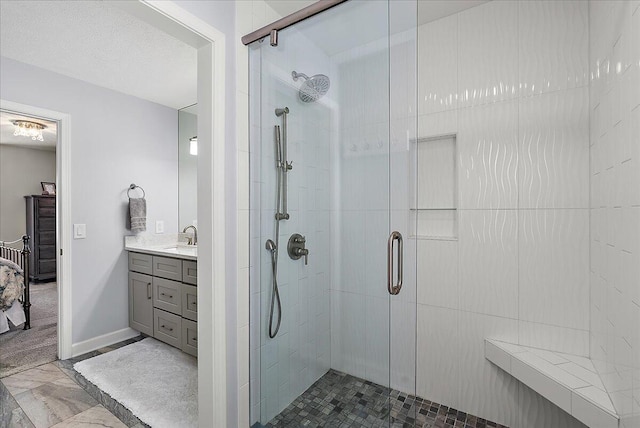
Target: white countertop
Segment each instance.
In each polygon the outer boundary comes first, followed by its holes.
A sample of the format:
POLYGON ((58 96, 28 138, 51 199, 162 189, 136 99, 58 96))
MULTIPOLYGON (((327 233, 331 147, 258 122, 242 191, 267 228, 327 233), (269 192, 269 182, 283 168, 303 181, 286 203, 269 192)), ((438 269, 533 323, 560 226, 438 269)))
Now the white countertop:
POLYGON ((170 235, 147 235, 125 236, 125 242, 124 249, 128 251, 161 256, 170 257, 187 260, 197 260, 197 246, 187 245, 182 239, 185 234, 174 234, 170 235))

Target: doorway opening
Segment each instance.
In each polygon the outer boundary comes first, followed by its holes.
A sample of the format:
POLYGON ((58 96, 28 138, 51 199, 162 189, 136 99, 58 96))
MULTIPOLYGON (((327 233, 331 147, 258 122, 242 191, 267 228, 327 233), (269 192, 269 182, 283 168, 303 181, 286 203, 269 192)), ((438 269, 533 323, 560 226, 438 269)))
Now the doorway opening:
POLYGON ((0 284, 3 290, 0 306, 0 379, 58 359, 59 296, 58 255, 57 246, 58 218, 56 209, 59 133, 58 121, 32 113, 28 109, 16 111, 1 109, 0 114, 0 267, 3 271, 0 284))

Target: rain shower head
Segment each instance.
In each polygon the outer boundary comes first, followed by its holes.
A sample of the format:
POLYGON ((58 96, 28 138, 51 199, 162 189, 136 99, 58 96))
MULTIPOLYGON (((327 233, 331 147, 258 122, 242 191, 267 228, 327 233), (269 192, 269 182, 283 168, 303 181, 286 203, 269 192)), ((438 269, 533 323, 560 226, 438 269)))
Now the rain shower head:
POLYGON ((296 81, 300 78, 305 79, 299 89, 299 96, 300 100, 307 103, 316 101, 328 92, 330 85, 330 79, 325 75, 319 74, 309 77, 302 73, 297 73, 296 71, 292 71, 293 80, 296 81))

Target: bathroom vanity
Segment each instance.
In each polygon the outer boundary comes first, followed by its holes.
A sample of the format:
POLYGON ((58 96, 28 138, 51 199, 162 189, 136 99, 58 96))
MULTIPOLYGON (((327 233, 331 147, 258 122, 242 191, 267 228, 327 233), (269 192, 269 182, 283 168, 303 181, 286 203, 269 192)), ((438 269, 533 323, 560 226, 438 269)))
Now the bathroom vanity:
POLYGON ((197 272, 196 249, 185 246, 162 246, 136 245, 128 242, 125 247, 128 252, 129 271, 128 278, 129 300, 129 323, 130 327, 180 349, 189 354, 197 357, 197 272))

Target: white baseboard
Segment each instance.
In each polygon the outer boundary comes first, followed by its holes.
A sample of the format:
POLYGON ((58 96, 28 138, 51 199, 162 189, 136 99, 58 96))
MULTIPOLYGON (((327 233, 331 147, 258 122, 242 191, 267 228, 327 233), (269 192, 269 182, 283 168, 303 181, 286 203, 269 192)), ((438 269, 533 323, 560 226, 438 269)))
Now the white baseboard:
POLYGON ((128 327, 123 329, 92 338, 81 342, 75 343, 72 346, 72 356, 75 357, 119 342, 125 340, 138 336, 141 333, 128 327))

